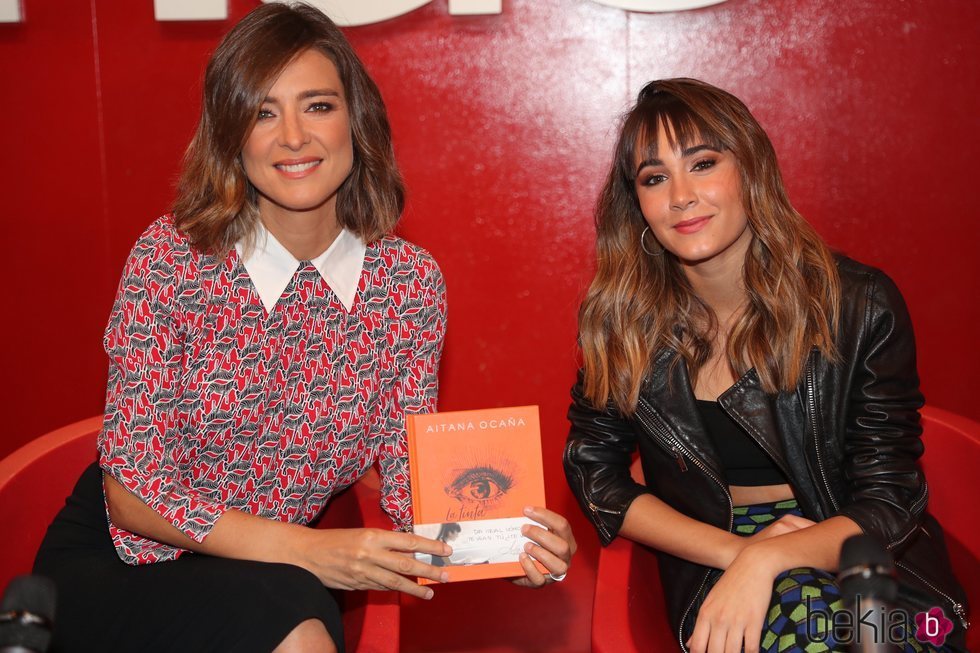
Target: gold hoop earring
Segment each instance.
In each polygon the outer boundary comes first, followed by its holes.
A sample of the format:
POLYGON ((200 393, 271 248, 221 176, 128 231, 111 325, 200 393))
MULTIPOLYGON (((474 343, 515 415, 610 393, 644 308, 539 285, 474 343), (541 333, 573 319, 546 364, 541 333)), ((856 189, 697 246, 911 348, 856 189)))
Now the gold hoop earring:
MULTIPOLYGON (((658 243, 657 248, 659 251, 654 252, 649 250, 645 244, 645 236, 651 230, 648 225, 641 234, 640 242, 643 252, 650 256, 656 257, 664 255, 664 250, 663 246, 658 243)), ((656 237, 655 240, 656 243, 656 237)))

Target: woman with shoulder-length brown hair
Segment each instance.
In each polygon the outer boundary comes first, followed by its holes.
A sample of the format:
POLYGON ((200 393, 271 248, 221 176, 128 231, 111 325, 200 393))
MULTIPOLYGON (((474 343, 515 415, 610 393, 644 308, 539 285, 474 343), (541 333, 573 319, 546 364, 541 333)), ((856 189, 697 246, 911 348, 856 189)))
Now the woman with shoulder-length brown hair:
POLYGON ((694 79, 672 79, 649 82, 624 120, 610 170, 596 207, 598 269, 580 311, 581 374, 574 388, 564 466, 571 487, 605 545, 619 535, 658 549, 669 616, 682 649, 695 651, 826 650, 848 643, 848 631, 828 629, 832 612, 843 608, 833 574, 844 539, 864 531, 896 555, 900 584, 898 603, 908 620, 897 644, 909 651, 927 647, 914 639, 912 613, 938 604, 959 623, 946 643, 962 645, 966 611, 963 591, 952 577, 938 524, 925 511, 927 486, 915 462, 922 450, 918 411, 921 405, 911 325, 901 294, 884 273, 833 253, 789 203, 770 140, 744 104, 730 93, 694 79), (631 454, 638 448, 646 484, 630 478, 631 454))
POLYGON ((293 7, 275 6, 248 17, 249 24, 230 32, 207 66, 201 121, 187 151, 174 210, 174 220, 179 230, 187 234, 192 244, 203 250, 222 253, 251 235, 257 223, 259 194, 244 168, 241 153, 256 121, 256 108, 263 102, 264 94, 286 64, 303 51, 316 50, 332 62, 344 91, 354 159, 347 177, 336 191, 336 222, 366 242, 372 242, 392 232, 400 216, 404 201, 404 188, 396 164, 385 107, 379 91, 343 34, 322 14, 312 7, 297 5, 293 7))
MULTIPOLYGON (((330 651, 343 649, 340 615, 330 589, 390 589, 429 599, 433 589, 416 584, 416 577, 445 581, 445 572, 410 555, 449 556, 448 544, 410 534, 411 516, 404 423, 406 413, 435 410, 437 374, 445 327, 445 290, 440 270, 428 252, 392 234, 404 200, 382 97, 338 27, 309 6, 272 3, 253 10, 221 41, 206 70, 201 121, 187 154, 174 211, 149 226, 130 253, 104 338, 110 362, 104 429, 99 439, 99 462, 87 469, 41 545, 34 571, 52 577, 59 589, 54 644, 57 651, 330 651), (332 494, 352 484, 376 461, 381 471, 381 503, 399 530, 304 528, 322 511, 332 494)), ((528 553, 557 575, 566 572, 575 544, 564 518, 535 507, 528 553)), ((550 581, 524 555, 522 585, 540 586, 550 581)))

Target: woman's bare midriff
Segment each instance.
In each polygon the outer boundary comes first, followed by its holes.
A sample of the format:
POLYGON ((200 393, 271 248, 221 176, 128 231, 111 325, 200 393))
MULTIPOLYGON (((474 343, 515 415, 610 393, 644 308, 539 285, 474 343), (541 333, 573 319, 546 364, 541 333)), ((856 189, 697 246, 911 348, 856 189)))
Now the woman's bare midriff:
POLYGON ((780 485, 756 486, 729 486, 734 506, 740 506, 782 501, 794 498, 790 485, 786 484, 778 484, 780 485))

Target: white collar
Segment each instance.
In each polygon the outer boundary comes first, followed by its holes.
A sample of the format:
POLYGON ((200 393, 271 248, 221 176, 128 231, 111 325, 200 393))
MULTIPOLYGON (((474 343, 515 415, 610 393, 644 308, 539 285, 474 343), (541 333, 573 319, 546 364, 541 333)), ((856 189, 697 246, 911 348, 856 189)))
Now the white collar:
MULTIPOLYGON (((270 313, 298 269, 300 262, 258 220, 254 244, 247 256, 244 243, 240 240, 235 247, 266 310, 270 313)), ((343 228, 328 249, 311 261, 324 280, 338 297, 347 310, 351 310, 357 290, 366 248, 360 238, 343 228)))

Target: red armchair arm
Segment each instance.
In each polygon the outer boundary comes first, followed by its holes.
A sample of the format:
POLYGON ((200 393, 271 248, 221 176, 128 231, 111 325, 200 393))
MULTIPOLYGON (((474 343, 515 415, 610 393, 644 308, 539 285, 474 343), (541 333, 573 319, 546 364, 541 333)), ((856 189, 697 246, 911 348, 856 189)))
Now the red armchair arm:
POLYGON ((96 416, 65 426, 33 440, 0 461, 0 523, 5 536, 0 539, 0 589, 5 588, 14 576, 30 573, 35 555, 49 524, 63 505, 83 470, 96 459, 96 440, 102 426, 102 416, 96 416))
MULTIPOLYGON (((651 549, 623 538, 618 538, 600 551, 593 608, 592 629, 592 649, 594 653, 626 653, 675 650, 679 647, 676 634, 671 631, 667 620, 656 555, 651 549)), ((632 475, 638 482, 644 482, 639 460, 631 468, 632 475)))
POLYGON ((624 653, 678 650, 677 635, 672 632, 667 621, 656 556, 651 549, 622 538, 618 538, 600 552, 592 625, 592 650, 596 653, 624 653))
POLYGON ((967 632, 967 650, 980 650, 980 629, 976 624, 976 611, 980 603, 980 525, 975 507, 980 499, 980 485, 977 478, 980 473, 980 423, 944 410, 927 406, 921 410, 925 452, 921 460, 929 487, 928 511, 942 524, 954 572, 967 593, 974 624, 967 632))
POLYGON ((969 419, 938 408, 926 407, 921 410, 925 451, 921 463, 926 475, 930 493, 928 509, 941 523, 948 537, 956 539, 967 549, 974 560, 980 559, 980 524, 977 520, 976 511, 967 506, 976 506, 980 496, 980 424, 969 419))
MULTIPOLYGON (((399 649, 400 609, 399 599, 396 592, 359 591, 339 593, 343 608, 346 649, 359 653, 397 653, 399 649)), ((317 528, 337 528, 364 527, 391 530, 393 524, 380 507, 380 479, 373 468, 355 484, 332 499, 323 516, 316 525, 317 528)))

